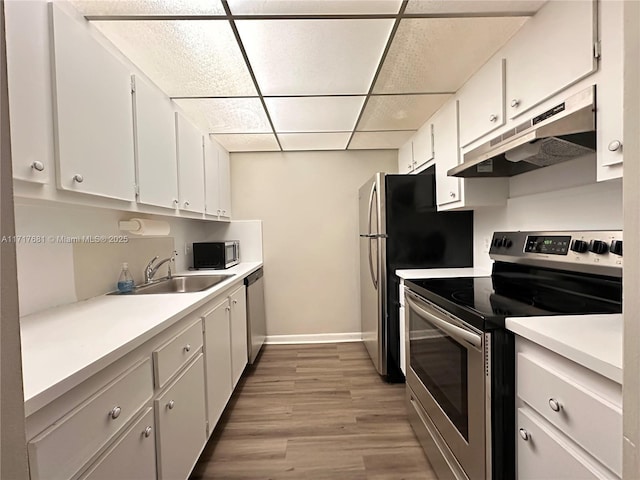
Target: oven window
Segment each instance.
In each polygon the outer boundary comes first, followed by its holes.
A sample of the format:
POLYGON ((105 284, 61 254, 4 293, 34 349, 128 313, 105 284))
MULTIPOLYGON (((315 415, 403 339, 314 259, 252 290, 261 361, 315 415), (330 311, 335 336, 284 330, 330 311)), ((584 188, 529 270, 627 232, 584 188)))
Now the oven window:
POLYGON ((442 331, 436 328, 412 311, 410 311, 410 364, 416 374, 462 436, 468 441, 468 378, 467 369, 468 361, 466 348, 462 346, 442 331))

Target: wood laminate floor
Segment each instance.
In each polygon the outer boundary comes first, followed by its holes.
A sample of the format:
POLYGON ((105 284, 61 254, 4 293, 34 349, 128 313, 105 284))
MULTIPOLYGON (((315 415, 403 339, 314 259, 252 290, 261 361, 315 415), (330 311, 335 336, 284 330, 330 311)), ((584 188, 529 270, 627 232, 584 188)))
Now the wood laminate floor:
POLYGON ((404 400, 405 384, 386 384, 377 374, 362 343, 341 343, 312 345, 266 345, 255 365, 248 368, 192 474, 191 479, 234 479, 386 480, 419 480, 436 478, 408 422, 404 400))

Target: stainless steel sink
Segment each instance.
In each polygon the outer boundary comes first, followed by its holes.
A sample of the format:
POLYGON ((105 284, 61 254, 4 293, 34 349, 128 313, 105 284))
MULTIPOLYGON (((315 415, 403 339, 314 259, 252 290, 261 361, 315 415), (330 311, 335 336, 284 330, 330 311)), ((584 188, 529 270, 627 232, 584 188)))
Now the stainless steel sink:
POLYGON ((162 279, 147 285, 142 285, 137 287, 128 295, 151 294, 180 293, 188 293, 204 291, 233 276, 234 275, 195 275, 191 276, 174 276, 170 278, 162 279))

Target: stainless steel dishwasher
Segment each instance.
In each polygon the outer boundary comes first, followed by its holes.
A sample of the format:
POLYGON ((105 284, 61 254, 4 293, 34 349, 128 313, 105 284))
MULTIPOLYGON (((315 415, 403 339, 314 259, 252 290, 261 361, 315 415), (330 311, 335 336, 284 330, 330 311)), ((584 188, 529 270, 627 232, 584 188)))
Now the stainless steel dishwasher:
POLYGON ((261 268, 256 271, 245 278, 244 282, 246 286, 247 304, 247 333, 249 360, 249 364, 253 364, 264 342, 266 335, 266 322, 264 296, 263 277, 263 269, 261 268))

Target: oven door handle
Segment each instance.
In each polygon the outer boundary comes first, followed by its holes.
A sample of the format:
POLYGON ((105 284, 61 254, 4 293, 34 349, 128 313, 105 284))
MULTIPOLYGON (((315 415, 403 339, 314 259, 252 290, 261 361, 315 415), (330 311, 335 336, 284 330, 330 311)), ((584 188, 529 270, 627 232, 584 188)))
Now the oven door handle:
POLYGON ((419 305, 410 297, 406 295, 406 299, 409 304, 410 308, 416 312, 421 317, 425 320, 431 323, 443 331, 459 341, 463 341, 478 349, 482 348, 482 336, 459 327, 439 318, 426 310, 419 305))

